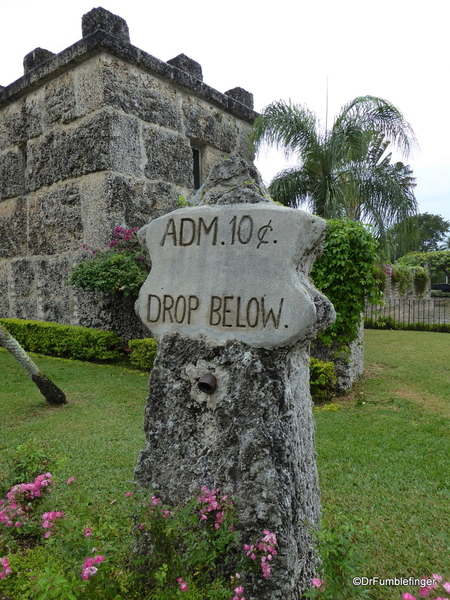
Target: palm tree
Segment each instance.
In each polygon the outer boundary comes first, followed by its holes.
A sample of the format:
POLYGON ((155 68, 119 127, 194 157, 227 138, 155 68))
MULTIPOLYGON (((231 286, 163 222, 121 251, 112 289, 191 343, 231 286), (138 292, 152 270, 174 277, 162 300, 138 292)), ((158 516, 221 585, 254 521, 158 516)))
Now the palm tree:
POLYGON ((388 150, 390 144, 406 157, 416 142, 414 132, 399 110, 386 100, 371 96, 357 97, 342 108, 331 129, 322 130, 315 114, 305 107, 282 101, 271 103, 254 122, 253 139, 258 150, 263 143, 284 149, 286 156, 296 154, 299 160, 299 166, 285 169, 275 177, 269 187, 269 192, 274 199, 288 206, 297 207, 305 203, 311 211, 325 218, 346 218, 363 221, 373 226, 376 237, 386 246, 386 231, 395 224, 406 222, 406 218, 417 213, 417 205, 413 190, 415 183, 410 167, 401 162, 391 163, 392 154, 388 150))
POLYGON ((0 325, 0 346, 4 347, 19 363, 25 370, 27 374, 37 386, 42 394, 50 404, 67 404, 65 394, 43 373, 39 369, 35 363, 31 359, 19 343, 7 330, 1 323, 0 325))
POLYGON ((450 250, 450 236, 447 236, 443 242, 439 245, 439 250, 450 250))

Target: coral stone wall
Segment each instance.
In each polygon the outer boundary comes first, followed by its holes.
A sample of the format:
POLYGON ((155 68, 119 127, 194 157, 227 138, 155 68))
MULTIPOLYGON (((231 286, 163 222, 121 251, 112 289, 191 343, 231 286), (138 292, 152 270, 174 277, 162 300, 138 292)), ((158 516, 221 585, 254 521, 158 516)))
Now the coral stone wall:
POLYGON ((212 166, 227 155, 253 159, 248 136, 255 114, 252 109, 252 95, 238 87, 223 95, 202 82, 201 65, 183 54, 165 63, 131 45, 125 20, 99 7, 82 18, 83 39, 58 54, 39 48, 25 57, 23 77, 0 91, 0 316, 46 320, 112 329, 128 337, 143 333, 130 302, 73 289, 65 285, 67 270, 81 257, 80 246, 85 243, 98 247, 108 245, 114 226, 141 227, 150 220, 177 207, 179 195, 187 196, 194 188, 194 170, 193 145, 200 156, 199 179, 204 179, 212 166))

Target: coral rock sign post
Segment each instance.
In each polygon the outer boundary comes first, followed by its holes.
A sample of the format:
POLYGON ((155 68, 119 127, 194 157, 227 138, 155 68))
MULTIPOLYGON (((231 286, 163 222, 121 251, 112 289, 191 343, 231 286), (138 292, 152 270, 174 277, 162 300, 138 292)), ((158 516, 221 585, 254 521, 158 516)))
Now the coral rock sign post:
POLYGON ((320 512, 314 441, 314 425, 309 387, 309 342, 335 318, 331 303, 314 288, 308 275, 324 236, 326 222, 305 212, 278 206, 268 198, 255 167, 238 158, 218 163, 193 199, 191 207, 179 209, 153 221, 140 231, 140 240, 151 256, 152 270, 139 295, 135 309, 159 343, 158 356, 150 378, 148 401, 145 414, 146 445, 139 457, 135 475, 139 483, 160 490, 164 502, 176 503, 192 496, 204 484, 240 500, 240 525, 243 543, 259 538, 264 528, 277 533, 280 551, 269 579, 254 577, 244 591, 248 600, 300 599, 318 565, 309 528, 318 525, 320 512))

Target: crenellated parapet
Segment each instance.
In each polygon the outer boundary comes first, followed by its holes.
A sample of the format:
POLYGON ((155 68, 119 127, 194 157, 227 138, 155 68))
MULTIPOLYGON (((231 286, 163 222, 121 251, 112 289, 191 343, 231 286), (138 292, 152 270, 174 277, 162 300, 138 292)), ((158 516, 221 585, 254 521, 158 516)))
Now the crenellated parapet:
POLYGON ((4 293, 0 297, 0 316, 39 319, 115 329, 114 323, 123 316, 111 317, 115 309, 110 298, 95 298, 65 285, 67 270, 80 259, 80 245, 105 246, 115 226, 139 227, 177 207, 180 195, 187 197, 202 184, 211 168, 223 158, 237 156, 252 161, 253 153, 248 137, 255 115, 252 94, 238 87, 222 93, 203 83, 201 64, 183 54, 165 62, 132 45, 126 20, 102 8, 96 8, 82 17, 82 39, 57 54, 38 47, 24 58, 24 76, 0 90, 0 284, 4 293))

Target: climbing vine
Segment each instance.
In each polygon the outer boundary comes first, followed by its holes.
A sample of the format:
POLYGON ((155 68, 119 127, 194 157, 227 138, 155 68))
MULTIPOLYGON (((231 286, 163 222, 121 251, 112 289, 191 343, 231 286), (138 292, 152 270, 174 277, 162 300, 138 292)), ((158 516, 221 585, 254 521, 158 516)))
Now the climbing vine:
POLYGON ((347 350, 349 343, 357 338, 361 320, 361 315, 364 310, 366 299, 373 303, 377 303, 381 297, 382 293, 378 284, 376 263, 377 259, 377 250, 375 238, 362 223, 348 220, 340 220, 334 219, 329 221, 322 256, 315 262, 311 275, 316 287, 333 303, 337 316, 335 322, 317 337, 327 346, 335 346, 337 350, 347 350))

